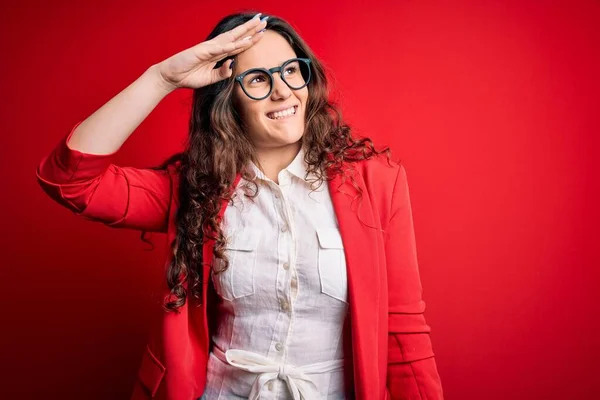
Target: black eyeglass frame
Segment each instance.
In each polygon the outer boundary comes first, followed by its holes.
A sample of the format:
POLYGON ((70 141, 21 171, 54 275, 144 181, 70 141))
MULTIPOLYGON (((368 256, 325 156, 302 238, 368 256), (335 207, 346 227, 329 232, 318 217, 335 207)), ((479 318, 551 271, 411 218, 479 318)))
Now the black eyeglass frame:
POLYGON ((246 71, 235 77, 235 81, 237 81, 244 92, 248 97, 254 100, 262 100, 270 96, 272 93, 274 85, 274 73, 279 72, 280 76, 284 82, 290 89, 294 90, 298 90, 303 88, 308 85, 311 79, 312 74, 311 67, 311 59, 307 58, 292 58, 292 59, 285 61, 281 66, 268 69, 262 68, 253 68, 246 71), (270 90, 265 96, 258 98, 251 96, 246 90, 243 84, 243 80, 245 76, 254 72, 263 72, 268 74, 271 78, 270 83, 270 90), (305 82, 302 86, 295 88, 291 86, 285 79, 285 77, 282 72, 286 66, 290 63, 295 61, 306 62, 308 69, 308 76, 305 82))

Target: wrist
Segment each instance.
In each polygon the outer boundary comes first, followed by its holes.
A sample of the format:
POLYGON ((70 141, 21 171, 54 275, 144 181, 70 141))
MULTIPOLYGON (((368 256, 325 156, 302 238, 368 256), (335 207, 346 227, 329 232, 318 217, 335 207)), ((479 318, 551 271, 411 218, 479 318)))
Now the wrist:
POLYGON ((155 64, 148 68, 146 72, 149 76, 155 86, 162 92, 166 95, 178 88, 176 86, 168 82, 164 79, 160 73, 159 66, 158 64, 155 64))

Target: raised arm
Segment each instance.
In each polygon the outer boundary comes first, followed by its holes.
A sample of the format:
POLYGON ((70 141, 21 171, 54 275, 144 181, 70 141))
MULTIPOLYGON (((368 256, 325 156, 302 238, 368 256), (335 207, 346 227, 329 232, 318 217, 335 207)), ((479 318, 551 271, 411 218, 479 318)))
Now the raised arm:
POLYGON ((56 201, 87 219, 102 222, 110 226, 153 231, 165 231, 167 227, 168 212, 171 202, 176 174, 173 168, 163 171, 120 167, 111 163, 111 156, 119 150, 122 145, 164 97, 177 88, 198 88, 228 78, 232 73, 229 61, 216 68, 217 62, 245 50, 260 40, 262 28, 267 25, 257 17, 212 39, 182 51, 163 61, 150 67, 135 81, 83 121, 76 124, 72 130, 38 166, 37 179, 42 188, 56 201))

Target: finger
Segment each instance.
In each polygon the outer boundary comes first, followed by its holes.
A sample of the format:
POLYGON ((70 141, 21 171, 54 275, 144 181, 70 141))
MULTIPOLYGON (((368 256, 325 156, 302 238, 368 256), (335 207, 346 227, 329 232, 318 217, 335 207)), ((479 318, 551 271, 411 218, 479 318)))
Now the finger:
POLYGON ((234 42, 247 36, 251 36, 259 31, 265 27, 267 23, 266 20, 262 21, 260 15, 256 17, 251 19, 245 23, 238 26, 217 36, 213 40, 218 43, 222 44, 234 42))
MULTIPOLYGON (((210 60, 212 61, 220 59, 232 52, 236 51, 236 54, 248 48, 257 42, 260 38, 266 26, 266 19, 248 30, 243 30, 239 31, 241 38, 234 40, 227 40, 224 35, 233 31, 229 31, 224 33, 211 40, 196 45, 193 49, 198 55, 207 52, 210 60)), ((244 24, 237 28, 244 27, 244 24)), ((252 22, 252 20, 245 23, 252 22)))
POLYGON ((265 31, 259 31, 253 35, 245 37, 234 42, 223 45, 222 48, 226 56, 230 56, 238 54, 246 50, 251 47, 263 38, 265 31))
POLYGON ((212 43, 205 48, 209 55, 211 61, 218 61, 223 59, 240 53, 246 50, 258 42, 264 35, 264 31, 260 31, 252 36, 247 36, 234 42, 227 43, 223 45, 215 43, 212 43))
POLYGON ((248 37, 243 39, 231 45, 232 50, 221 54, 211 59, 212 62, 216 62, 216 64, 213 68, 217 69, 221 67, 227 60, 244 51, 255 44, 260 41, 263 36, 264 30, 260 31, 252 37, 248 37))
POLYGON ((232 67, 233 61, 234 60, 228 60, 228 61, 224 63, 217 69, 212 71, 214 79, 214 81, 219 81, 230 77, 233 73, 232 67))

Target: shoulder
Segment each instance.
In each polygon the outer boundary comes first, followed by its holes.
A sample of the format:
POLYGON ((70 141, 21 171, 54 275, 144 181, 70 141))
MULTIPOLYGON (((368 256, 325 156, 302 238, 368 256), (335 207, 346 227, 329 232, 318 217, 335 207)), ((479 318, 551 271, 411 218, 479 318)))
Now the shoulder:
POLYGON ((406 171, 401 161, 392 156, 388 159, 387 154, 379 154, 369 159, 358 162, 356 166, 357 171, 362 177, 368 187, 384 190, 391 190, 399 180, 406 180, 406 171))
POLYGON ((379 210, 378 213, 381 219, 382 226, 386 226, 387 222, 396 211, 399 208, 403 207, 409 197, 407 177, 405 168, 401 161, 396 160, 392 157, 389 161, 386 155, 382 154, 357 163, 356 169, 363 182, 366 193, 370 200, 371 206, 379 210))

